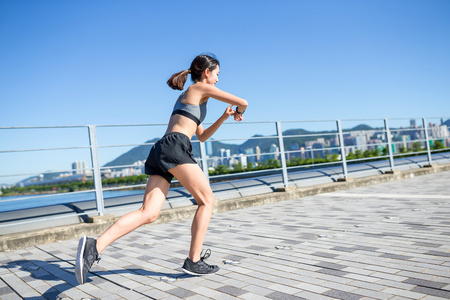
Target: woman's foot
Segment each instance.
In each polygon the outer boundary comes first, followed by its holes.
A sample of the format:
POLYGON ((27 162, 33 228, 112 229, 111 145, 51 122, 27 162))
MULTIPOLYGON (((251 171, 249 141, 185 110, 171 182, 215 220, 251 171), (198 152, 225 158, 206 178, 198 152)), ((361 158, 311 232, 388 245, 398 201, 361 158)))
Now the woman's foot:
POLYGON ((98 262, 100 261, 97 250, 96 243, 96 239, 90 238, 83 236, 80 240, 78 246, 77 256, 76 260, 75 273, 76 278, 80 285, 86 283, 86 276, 95 260, 98 262))
POLYGON ((182 270, 186 273, 192 275, 207 275, 215 273, 220 269, 217 265, 211 265, 207 264, 204 260, 205 260, 209 257, 211 253, 210 249, 207 249, 204 256, 201 257, 199 261, 194 263, 189 257, 187 258, 186 259, 183 265, 182 270))

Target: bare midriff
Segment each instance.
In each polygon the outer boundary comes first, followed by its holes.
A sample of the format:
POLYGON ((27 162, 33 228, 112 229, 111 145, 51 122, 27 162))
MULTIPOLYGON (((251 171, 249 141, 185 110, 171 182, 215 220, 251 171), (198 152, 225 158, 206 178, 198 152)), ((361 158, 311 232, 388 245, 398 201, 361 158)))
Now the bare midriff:
POLYGON ((182 133, 189 137, 191 140, 197 129, 197 124, 192 120, 182 115, 180 115, 176 114, 171 116, 165 135, 169 133, 176 132, 182 133))

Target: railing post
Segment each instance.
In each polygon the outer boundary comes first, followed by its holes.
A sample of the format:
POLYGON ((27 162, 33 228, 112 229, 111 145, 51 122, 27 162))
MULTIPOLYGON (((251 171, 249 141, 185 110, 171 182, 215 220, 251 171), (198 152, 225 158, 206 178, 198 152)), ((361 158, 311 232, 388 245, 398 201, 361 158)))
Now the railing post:
POLYGON ((202 163, 202 169, 209 183, 209 174, 207 161, 207 157, 205 143, 203 142, 199 142, 200 146, 200 155, 202 163))
POLYGON ((94 185, 95 191, 97 211, 99 216, 104 216, 104 202, 102 190, 102 186, 101 175, 98 157, 98 148, 96 132, 95 126, 89 124, 88 128, 90 145, 91 159, 93 170, 94 185))
POLYGON ((342 165, 343 171, 344 179, 347 179, 348 175, 346 158, 344 142, 343 134, 342 130, 341 121, 339 120, 336 121, 338 131, 340 148, 342 165))
POLYGON ((389 157, 389 160, 391 172, 394 172, 394 161, 393 157, 392 146, 391 135, 389 126, 388 121, 387 119, 384 119, 385 128, 387 144, 389 157))
POLYGON ((282 174, 284 187, 287 188, 288 186, 288 180, 287 169, 286 158, 285 154, 284 143, 280 121, 276 121, 276 128, 278 139, 280 150, 281 158, 282 174))
POLYGON ((431 151, 429 138, 428 133, 428 128, 426 123, 426 119, 424 118, 422 118, 424 132, 426 143, 427 154, 428 158, 429 166, 433 165, 432 164, 431 151))

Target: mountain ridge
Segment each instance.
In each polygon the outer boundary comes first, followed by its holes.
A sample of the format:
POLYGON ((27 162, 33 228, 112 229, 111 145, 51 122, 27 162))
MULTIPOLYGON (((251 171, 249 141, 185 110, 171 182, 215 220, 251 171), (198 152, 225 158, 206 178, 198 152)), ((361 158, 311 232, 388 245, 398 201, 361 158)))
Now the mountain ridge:
MULTIPOLYGON (((270 146, 278 141, 274 141, 274 135, 266 136, 256 134, 251 138, 258 137, 261 139, 251 139, 247 140, 241 144, 228 144, 212 139, 212 153, 217 154, 220 149, 229 149, 232 154, 238 153, 242 153, 245 149, 260 147, 262 153, 266 152, 270 152, 270 146)), ((299 147, 304 146, 306 141, 316 140, 319 138, 329 139, 331 133, 337 133, 334 131, 310 131, 300 128, 298 129, 290 129, 283 131, 285 145, 285 149, 288 150, 292 144, 298 144, 299 147), (309 134, 314 134, 314 136, 308 137, 303 136, 309 134), (285 137, 288 136, 295 136, 300 135, 299 137, 285 137)), ((151 148, 151 145, 143 145, 141 146, 137 146, 104 165, 104 167, 127 165, 130 165, 137 161, 141 161, 146 159, 151 148)), ((365 124, 360 124, 350 129, 350 131, 367 131, 376 129, 384 130, 384 128, 374 128, 365 124)), ((199 143, 193 143, 193 154, 196 158, 200 156, 199 143)), ((450 118, 444 122, 442 119, 441 124, 450 127, 450 118)), ((158 138, 154 138, 145 142, 146 143, 154 143, 160 139, 158 138)), ((198 140, 194 135, 193 140, 198 140)))
MULTIPOLYGON (((274 135, 266 136, 256 134, 251 137, 259 137, 262 139, 251 139, 247 140, 241 144, 227 144, 211 139, 212 143, 212 153, 217 153, 221 148, 229 149, 232 154, 236 153, 240 153, 249 148, 255 148, 259 146, 262 152, 269 152, 271 146, 274 142, 274 135)), ((104 165, 103 167, 109 167, 126 165, 130 165, 137 161, 141 161, 146 159, 150 150, 152 145, 142 145, 133 148, 104 165)), ((320 134, 310 137, 306 137, 302 136, 298 137, 289 137, 285 138, 285 146, 287 150, 293 144, 304 145, 307 140, 315 140, 322 137, 325 138, 329 138, 329 133, 333 131, 309 131, 299 128, 301 129, 289 129, 283 132, 283 136, 316 134, 320 134), (319 135, 323 132, 323 136, 319 135)), ((368 130, 372 130, 373 128, 365 124, 361 124, 351 129, 353 131, 368 130)), ((200 156, 199 143, 193 143, 193 154, 196 158, 200 156)), ((144 142, 147 143, 154 143, 160 139, 158 137, 144 142)), ((193 140, 198 140, 194 135, 193 140)))

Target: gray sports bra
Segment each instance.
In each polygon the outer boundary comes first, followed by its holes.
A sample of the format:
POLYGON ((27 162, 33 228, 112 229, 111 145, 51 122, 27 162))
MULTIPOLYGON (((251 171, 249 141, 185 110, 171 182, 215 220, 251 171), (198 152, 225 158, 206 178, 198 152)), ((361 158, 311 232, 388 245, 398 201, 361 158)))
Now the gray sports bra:
POLYGON ((183 97, 184 93, 182 93, 178 99, 174 107, 172 115, 179 114, 187 117, 196 122, 197 126, 201 124, 205 118, 206 117, 207 109, 207 102, 205 102, 199 105, 195 105, 185 104, 181 102, 181 98, 183 97))

